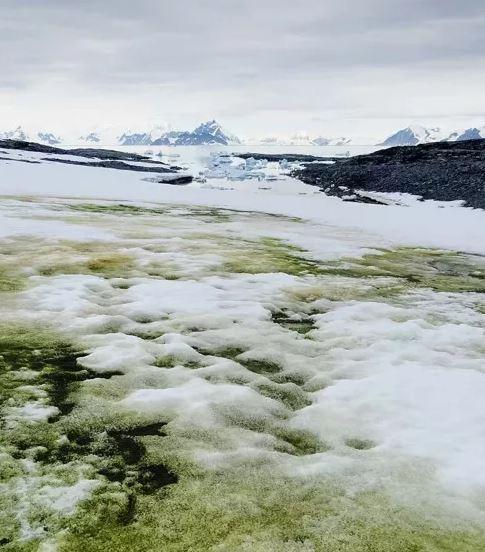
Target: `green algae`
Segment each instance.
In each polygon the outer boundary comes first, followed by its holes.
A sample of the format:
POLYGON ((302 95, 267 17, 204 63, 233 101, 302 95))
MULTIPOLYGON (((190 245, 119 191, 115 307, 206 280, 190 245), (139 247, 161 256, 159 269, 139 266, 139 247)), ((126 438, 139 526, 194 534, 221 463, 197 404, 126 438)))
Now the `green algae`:
POLYGON ((351 448, 358 450, 368 450, 374 448, 376 445, 373 441, 364 439, 354 438, 350 438, 345 441, 346 445, 351 448))
POLYGON ((108 417, 98 414, 98 418, 80 419, 73 411, 77 401, 77 392, 82 382, 93 377, 111 378, 119 373, 92 374, 76 364, 80 354, 70 342, 43 328, 12 326, 1 326, 0 331, 1 370, 0 377, 2 396, 2 415, 7 414, 12 405, 24 402, 24 397, 15 387, 15 383, 23 384, 22 373, 27 372, 33 382, 47 393, 49 405, 55 406, 60 414, 35 423, 19 420, 10 430, 0 433, 0 453, 2 457, 1 482, 11 485, 1 493, 0 539, 13 550, 29 550, 38 539, 23 544, 19 537, 22 526, 47 529, 53 534, 66 527, 65 517, 48 507, 33 503, 23 508, 22 520, 17 519, 16 480, 23 481, 25 477, 33 479, 43 477, 48 485, 74 485, 79 478, 81 465, 85 474, 100 480, 101 484, 97 492, 113 492, 113 484, 119 496, 119 502, 126 504, 121 518, 126 522, 135 515, 137 494, 152 494, 162 487, 177 482, 177 476, 160 462, 151 460, 143 443, 144 438, 164 438, 163 423, 119 415, 108 417), (26 459, 35 462, 36 470, 25 471, 22 462, 26 459))
POLYGON ((190 207, 183 207, 181 213, 179 208, 173 206, 153 207, 149 207, 123 203, 97 204, 99 203, 80 203, 78 204, 70 204, 69 208, 74 211, 91 214, 98 214, 122 216, 136 216, 145 215, 158 216, 163 215, 165 216, 191 218, 199 220, 203 222, 211 222, 216 223, 229 221, 235 212, 217 208, 192 206, 190 207))
POLYGON ((225 272, 236 273, 256 274, 263 273, 277 273, 279 272, 299 276, 320 274, 320 270, 318 262, 308 259, 303 256, 305 251, 284 241, 279 239, 266 237, 254 242, 251 247, 247 247, 243 249, 229 251, 222 268, 225 272))
POLYGON ((56 263, 42 266, 39 270, 39 274, 43 276, 53 276, 63 274, 90 274, 99 275, 108 278, 124 278, 132 276, 135 266, 134 259, 129 255, 117 253, 111 253, 103 255, 92 257, 84 261, 80 261, 71 263, 56 263))
MULTIPOLYGON (((2 380, 7 380, 7 387, 12 393, 15 389, 14 385, 20 386, 25 383, 25 374, 35 377, 40 377, 43 383, 48 383, 53 370, 58 369, 63 371, 76 366, 76 360, 80 353, 75 350, 71 343, 59 337, 42 327, 35 328, 13 325, 0 325, 0 365, 2 380)), ((55 396, 58 385, 50 389, 55 396)))
POLYGON ((112 203, 108 204, 88 203, 69 204, 68 206, 71 210, 90 214, 95 213, 109 215, 118 215, 116 216, 126 215, 130 216, 137 215, 164 215, 167 213, 167 209, 161 208, 151 208, 134 205, 120 203, 118 204, 112 203))
POLYGON ((283 313, 272 313, 272 322, 281 326, 284 328, 298 333, 304 335, 311 331, 314 327, 313 321, 305 316, 301 316, 297 318, 292 318, 288 316, 283 313))
MULTIPOLYGON (((6 368, 1 377, 5 403, 20 405, 30 398, 29 391, 20 389, 32 375, 34 383, 46 391, 49 404, 57 405, 61 415, 37 424, 20 424, 2 443, 10 455, 5 462, 0 457, 0 476, 8 482, 24 475, 18 460, 32 458, 47 474, 62 467, 67 472, 82 462, 91 465, 88 474, 102 483, 70 518, 40 510, 31 514, 39 524, 47 526, 47 534, 58 534, 61 552, 113 550, 142 552, 199 550, 240 551, 405 552, 474 552, 485 547, 484 532, 447 528, 422 519, 387 502, 385 497, 359 493, 351 498, 323 479, 312 483, 282 476, 272 463, 265 472, 251 464, 242 471, 220 468, 208 472, 188 466, 196 441, 204 451, 218 438, 212 434, 179 433, 175 436, 159 421, 135 419, 116 410, 112 403, 124 397, 131 388, 118 373, 106 373, 107 379, 88 386, 83 382, 96 376, 76 364, 80 353, 75 346, 53 334, 28 329, 24 343, 6 343, 6 368), (9 351, 15 349, 19 361, 14 365, 9 351)), ((399 259, 398 249, 389 264, 383 263, 382 254, 369 256, 368 265, 357 266, 360 275, 350 273, 361 260, 350 259, 333 264, 313 262, 307 267, 304 251, 277 240, 263 240, 259 242, 243 241, 228 256, 234 263, 251 256, 255 242, 255 260, 249 259, 249 273, 284 271, 299 276, 311 276, 319 280, 319 293, 309 292, 302 301, 368 299, 381 300, 422 286, 441 291, 476 291, 481 275, 470 257, 463 257, 466 267, 450 268, 450 259, 437 261, 443 251, 425 261, 412 253, 399 259)), ((292 411, 309 405, 308 395, 298 387, 307 381, 303 374, 289 374, 274 362, 239 359, 244 349, 229 348, 205 352, 236 361, 248 369, 248 380, 234 375, 234 382, 252 387, 292 411)), ((236 414, 225 418, 234 426, 274 437, 276 443, 267 447, 281 455, 304 456, 327 452, 328 447, 313 434, 250 415, 246 418, 236 414)), ((0 533, 0 543, 9 551, 38 551, 39 540, 18 541, 19 526, 12 513, 16 508, 7 495, 0 506, 6 513, 0 523, 7 533, 0 533)), ((94 266, 81 265, 83 273, 118 275, 128 266, 111 266, 103 249, 97 250, 81 245, 77 252, 91 255, 94 266)), ((352 437, 345 442, 347 446, 364 452, 375 444, 352 437)), ((299 332, 299 323, 282 316, 272 320, 287 329, 299 332)), ((161 336, 160 331, 138 330, 143 340, 161 336)), ((174 359, 162 357, 155 362, 166 368, 174 366, 174 359)), ((237 243, 231 239, 212 248, 216 253, 237 243)), ((78 473, 62 474, 62 482, 74 482, 78 473)), ((155 268, 148 276, 164 277, 163 271, 155 268)), ((305 333, 313 326, 303 321, 300 333, 305 333)), ((311 305, 301 305, 302 313, 312 314, 311 305)), ((8 331, 22 335, 24 328, 16 328, 8 331)), ((113 285, 124 288, 124 280, 113 285)))
MULTIPOLYGON (((319 440, 314 434, 308 431, 282 426, 277 426, 272 431, 273 435, 291 446, 290 453, 301 456, 306 455, 310 455, 329 451, 328 445, 319 440)), ((285 452, 289 452, 286 449, 285 452)))
POLYGON ((265 396, 276 400, 282 403, 288 409, 295 411, 310 405, 312 401, 308 397, 306 393, 297 385, 293 383, 287 383, 279 384, 266 381, 266 382, 258 384, 256 387, 259 393, 265 396))
POLYGON ((336 486, 318 482, 306 482, 275 475, 270 476, 266 470, 250 470, 244 469, 226 473, 205 473, 197 477, 181 478, 177 485, 165 488, 159 495, 140 495, 137 500, 137 511, 128 524, 123 520, 127 502, 115 493, 98 493, 83 504, 74 517, 69 520, 69 531, 61 537, 60 552, 99 552, 112 549, 122 552, 153 552, 162 550, 169 552, 224 550, 223 551, 287 551, 348 552, 475 552, 485 545, 485 534, 474 529, 460 530, 436 525, 401 508, 392 507, 385 497, 370 493, 358 493, 351 502, 336 486))
POLYGON ((173 355, 167 355, 165 356, 158 357, 154 360, 153 365, 159 368, 173 368, 177 366, 183 366, 187 368, 198 368, 200 367, 199 363, 191 361, 183 360, 173 355))
POLYGON ((0 265, 0 292, 14 292, 22 290, 25 284, 25 278, 20 275, 10 268, 0 265))
POLYGON ((281 367, 276 363, 268 360, 248 359, 243 359, 237 358, 236 361, 242 365, 248 370, 256 374, 263 375, 271 375, 277 373, 281 371, 281 367))
POLYGON ((339 262, 327 263, 322 267, 321 273, 334 276, 341 276, 358 279, 380 277, 389 277, 398 278, 404 281, 405 288, 428 288, 441 292, 485 292, 485 264, 477 258, 461 253, 439 250, 401 247, 394 250, 380 250, 379 253, 365 255, 359 259, 345 259, 339 262))

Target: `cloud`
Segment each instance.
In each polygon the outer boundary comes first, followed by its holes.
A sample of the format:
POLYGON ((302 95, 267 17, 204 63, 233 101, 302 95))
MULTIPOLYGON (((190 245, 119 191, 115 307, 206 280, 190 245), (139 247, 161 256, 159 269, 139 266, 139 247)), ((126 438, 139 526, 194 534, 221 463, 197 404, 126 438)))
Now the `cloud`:
POLYGON ((221 114, 239 131, 249 132, 248 124, 255 125, 254 132, 294 126, 300 118, 300 128, 325 124, 345 127, 358 119, 370 130, 416 117, 467 119, 470 113, 485 113, 481 106, 480 89, 484 89, 485 79, 476 70, 485 61, 484 0, 355 0, 137 0, 89 0, 82 2, 70 0, 3 0, 0 7, 0 44, 5 55, 0 59, 0 116, 3 121, 47 119, 52 122, 70 117, 97 122, 123 117, 134 120, 159 116, 182 124, 221 114))

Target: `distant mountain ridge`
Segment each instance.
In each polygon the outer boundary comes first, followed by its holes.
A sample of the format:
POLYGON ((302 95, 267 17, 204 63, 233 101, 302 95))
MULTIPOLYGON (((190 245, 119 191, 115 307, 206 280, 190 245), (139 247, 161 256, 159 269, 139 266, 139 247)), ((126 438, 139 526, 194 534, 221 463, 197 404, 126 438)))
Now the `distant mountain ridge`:
POLYGON ((63 144, 116 145, 126 146, 175 145, 236 145, 242 143, 236 136, 225 131, 217 121, 213 120, 201 124, 191 131, 168 130, 161 127, 156 127, 150 130, 144 130, 117 132, 111 129, 99 130, 93 130, 76 137, 61 137, 49 131, 26 131, 20 126, 13 130, 0 132, 0 139, 8 139, 26 141, 34 141, 51 145, 63 144))
MULTIPOLYGON (((288 137, 270 136, 246 139, 241 139, 225 130, 217 121, 213 120, 201 124, 192 130, 174 130, 166 127, 158 126, 148 129, 119 130, 112 127, 93 129, 83 133, 60 136, 48 129, 36 130, 27 130, 20 126, 12 130, 0 132, 0 139, 32 141, 50 145, 131 146, 194 146, 217 145, 225 146, 233 145, 296 146, 326 146, 369 145, 375 143, 375 139, 361 138, 314 136, 304 132, 298 132, 288 137)), ((399 130, 376 145, 388 147, 397 146, 407 146, 446 141, 474 140, 485 138, 485 126, 472 127, 451 132, 437 128, 414 125, 399 130)))
POLYGON ((300 132, 288 137, 269 136, 245 140, 244 143, 250 145, 266 145, 271 146, 275 145, 294 146, 340 146, 352 144, 352 139, 344 137, 332 138, 321 136, 314 137, 303 132, 300 132))
POLYGON ((171 130, 163 131, 163 129, 158 128, 148 132, 138 133, 125 133, 119 137, 119 145, 155 145, 159 146, 164 145, 188 146, 201 145, 213 145, 217 144, 221 145, 240 144, 241 142, 237 137, 225 131, 217 121, 213 120, 201 124, 192 131, 177 131, 171 130))
POLYGON ((0 139, 8 139, 13 140, 28 141, 29 139, 37 141, 41 143, 52 145, 56 145, 61 143, 61 138, 57 136, 52 132, 40 131, 30 134, 25 131, 20 125, 16 129, 9 131, 4 132, 0 132, 0 139))
POLYGON ((485 138, 485 126, 480 128, 476 127, 460 130, 449 133, 439 128, 429 128, 421 126, 410 126, 396 132, 387 138, 378 145, 387 146, 407 146, 446 141, 456 141, 473 140, 485 138))

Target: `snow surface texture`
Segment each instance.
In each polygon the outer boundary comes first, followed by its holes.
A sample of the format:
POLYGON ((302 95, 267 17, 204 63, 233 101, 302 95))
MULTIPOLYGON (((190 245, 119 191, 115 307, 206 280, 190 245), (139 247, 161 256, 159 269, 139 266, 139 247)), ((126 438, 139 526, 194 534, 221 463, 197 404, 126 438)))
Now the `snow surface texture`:
POLYGON ((430 203, 383 207, 349 204, 317 194, 272 193, 171 187, 138 180, 140 176, 102 169, 11 163, 1 165, 0 260, 2 376, 4 436, 0 442, 2 461, 2 542, 11 550, 32 550, 39 544, 50 550, 308 550, 478 550, 485 542, 484 409, 485 261, 475 253, 484 253, 484 214, 457 206, 443 208, 430 203))

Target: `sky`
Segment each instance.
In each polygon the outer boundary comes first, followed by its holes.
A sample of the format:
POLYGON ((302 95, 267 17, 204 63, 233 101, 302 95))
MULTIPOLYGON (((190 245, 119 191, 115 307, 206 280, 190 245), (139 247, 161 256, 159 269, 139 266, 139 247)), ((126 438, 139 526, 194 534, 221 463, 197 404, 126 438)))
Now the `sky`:
POLYGON ((302 131, 321 136, 365 136, 383 138, 391 132, 411 124, 442 127, 451 129, 485 125, 485 0, 58 0, 0 0, 0 131, 20 125, 59 132, 106 126, 135 130, 164 124, 176 128, 194 128, 199 122, 215 118, 230 131, 243 137, 291 134, 302 131))

